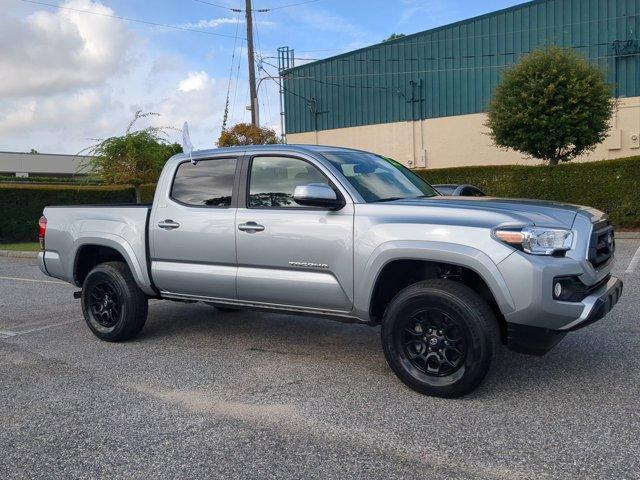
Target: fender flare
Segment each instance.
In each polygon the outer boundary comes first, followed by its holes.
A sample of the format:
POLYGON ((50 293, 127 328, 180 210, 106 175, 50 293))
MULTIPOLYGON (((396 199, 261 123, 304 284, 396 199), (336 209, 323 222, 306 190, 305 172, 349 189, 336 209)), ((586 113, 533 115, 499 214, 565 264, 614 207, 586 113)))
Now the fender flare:
POLYGON ((116 251, 123 257, 129 268, 133 276, 136 283, 145 294, 150 295, 156 295, 151 287, 151 283, 146 266, 146 259, 139 260, 131 246, 123 237, 115 234, 102 232, 97 232, 95 237, 90 232, 75 240, 74 247, 75 252, 74 256, 73 269, 70 278, 73 278, 75 283, 75 275, 78 259, 81 251, 84 246, 100 246, 110 248, 116 251))
POLYGON ((461 266, 472 270, 484 280, 494 297, 501 312, 505 315, 515 310, 515 304, 512 298, 508 287, 502 275, 491 258, 483 252, 472 247, 452 243, 433 241, 390 241, 381 244, 373 250, 367 261, 363 270, 363 274, 355 293, 355 309, 359 314, 369 318, 370 307, 373 300, 373 294, 380 275, 387 264, 399 260, 417 260, 438 262, 461 266))

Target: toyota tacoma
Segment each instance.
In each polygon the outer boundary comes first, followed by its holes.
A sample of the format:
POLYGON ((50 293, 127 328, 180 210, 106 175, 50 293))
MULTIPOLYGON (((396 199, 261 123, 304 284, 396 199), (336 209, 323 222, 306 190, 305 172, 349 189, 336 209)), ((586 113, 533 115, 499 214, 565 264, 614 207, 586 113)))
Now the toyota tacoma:
POLYGON ((217 149, 173 156, 164 167, 151 205, 53 206, 45 208, 39 224, 41 246, 39 266, 45 274, 78 286, 84 318, 91 331, 103 341, 124 341, 137 335, 145 325, 149 298, 191 302, 201 301, 221 309, 256 309, 314 316, 381 326, 382 347, 389 365, 402 382, 420 393, 445 397, 463 396, 481 384, 501 344, 520 352, 542 355, 566 334, 600 319, 612 309, 622 294, 622 281, 611 275, 615 245, 613 229, 604 213, 589 207, 535 200, 442 196, 422 178, 395 161, 368 152, 324 146, 269 145, 217 149))

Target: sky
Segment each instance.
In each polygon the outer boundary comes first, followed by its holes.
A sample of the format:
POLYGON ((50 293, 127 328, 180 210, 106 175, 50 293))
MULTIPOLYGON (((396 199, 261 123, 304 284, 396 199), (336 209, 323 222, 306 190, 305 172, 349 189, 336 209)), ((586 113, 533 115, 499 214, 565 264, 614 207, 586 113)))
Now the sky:
MULTIPOLYGON (((250 120, 248 89, 244 14, 231 9, 244 9, 244 0, 0 0, 0 137, 0 151, 27 151, 34 149, 42 153, 78 153, 103 138, 123 134, 138 110, 160 114, 136 123, 141 128, 150 125, 168 127, 169 141, 180 141, 182 123, 187 120, 195 149, 213 148, 220 133, 227 96, 229 100, 229 125, 250 120), (125 21, 114 16, 171 26, 175 28, 125 21)), ((377 43, 393 33, 409 34, 523 3, 519 0, 371 0, 254 0, 254 9, 271 9, 255 13, 255 43, 259 77, 277 76, 277 47, 286 46, 294 49, 298 64, 377 43)), ((281 132, 277 83, 267 78, 259 84, 260 124, 281 132)))

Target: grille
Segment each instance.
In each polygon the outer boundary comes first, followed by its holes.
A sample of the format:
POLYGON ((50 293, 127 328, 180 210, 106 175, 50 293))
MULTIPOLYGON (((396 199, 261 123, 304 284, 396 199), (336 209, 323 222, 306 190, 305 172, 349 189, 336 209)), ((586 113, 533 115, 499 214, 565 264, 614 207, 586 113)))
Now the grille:
POLYGON ((607 222, 603 224, 596 224, 592 233, 589 246, 588 257, 589 260, 592 265, 597 268, 606 263, 613 255, 615 251, 615 239, 613 227, 607 222))

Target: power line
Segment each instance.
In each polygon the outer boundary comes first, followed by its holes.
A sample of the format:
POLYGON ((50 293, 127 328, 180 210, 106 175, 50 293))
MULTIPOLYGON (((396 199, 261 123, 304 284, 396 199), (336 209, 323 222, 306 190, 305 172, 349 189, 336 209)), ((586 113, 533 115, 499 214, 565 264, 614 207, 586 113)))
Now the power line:
POLYGON ((256 9, 255 11, 260 13, 264 13, 276 10, 303 5, 320 1, 321 0, 309 0, 305 1, 291 4, 282 5, 274 7, 268 8, 256 9))
MULTIPOLYGON (((266 13, 274 10, 278 10, 286 8, 293 7, 306 4, 313 3, 320 1, 321 0, 309 0, 301 2, 277 6, 268 8, 252 9, 253 12, 266 13)), ((239 8, 234 8, 214 3, 204 0, 193 0, 197 2, 208 5, 238 13, 246 12, 247 11, 239 8)))
POLYGON ((238 32, 240 21, 240 13, 238 13, 237 18, 235 34, 234 44, 233 48, 227 88, 225 106, 222 125, 222 131, 225 131, 229 113, 229 107, 230 91, 231 83, 233 76, 233 69, 235 61, 236 48, 238 36, 238 32))
POLYGON ((222 9, 232 11, 238 13, 242 11, 239 9, 235 9, 231 7, 226 6, 210 2, 203 0, 195 0, 193 1, 211 6, 217 7, 222 9))
MULTIPOLYGON (((240 71, 241 65, 241 60, 244 43, 241 42, 238 60, 238 64, 237 68, 236 79, 234 87, 234 97, 232 105, 232 110, 235 110, 237 103, 237 97, 239 78, 240 71)), ((243 107, 243 121, 244 119, 244 112, 247 112, 246 111, 243 107)))
POLYGON ((161 27, 178 30, 229 38, 235 38, 231 35, 223 34, 174 25, 165 24, 143 20, 130 18, 98 12, 53 4, 34 0, 20 0, 23 2, 37 5, 46 6, 63 10, 67 10, 82 13, 125 21, 143 24, 151 26, 161 27))
MULTIPOLYGON (((256 37, 256 41, 258 49, 258 54, 262 60, 262 52, 260 38, 258 28, 258 23, 256 19, 255 9, 253 13, 256 37)), ((269 96, 267 93, 266 98, 266 102, 268 117, 270 121, 272 117, 270 106, 269 96)), ((262 65, 258 62, 258 68, 263 70, 262 65)))

